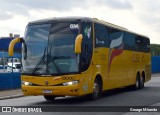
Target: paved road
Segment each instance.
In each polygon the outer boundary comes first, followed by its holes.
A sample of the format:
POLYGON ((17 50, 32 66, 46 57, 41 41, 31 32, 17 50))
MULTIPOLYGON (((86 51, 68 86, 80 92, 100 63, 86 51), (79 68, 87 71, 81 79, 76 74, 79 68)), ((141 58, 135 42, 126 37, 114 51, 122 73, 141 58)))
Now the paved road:
MULTIPOLYGON (((160 102, 160 77, 152 77, 152 80, 145 84, 145 88, 140 90, 132 91, 134 90, 128 90, 127 88, 123 88, 110 91, 107 91, 101 99, 94 101, 88 101, 85 96, 79 97, 69 97, 57 98, 55 102, 51 102, 47 101, 41 96, 34 96, 15 98, 16 99, 1 100, 0 103, 1 106, 35 106, 33 105, 40 106, 81 106, 149 106, 156 105, 156 103, 160 102)), ((109 113, 112 114, 120 114, 118 113, 109 113)), ((120 113, 123 114, 129 114, 127 113, 120 113)), ((64 113, 68 115, 70 114, 68 113, 64 113)), ((101 114, 103 114, 102 112, 101 114)))

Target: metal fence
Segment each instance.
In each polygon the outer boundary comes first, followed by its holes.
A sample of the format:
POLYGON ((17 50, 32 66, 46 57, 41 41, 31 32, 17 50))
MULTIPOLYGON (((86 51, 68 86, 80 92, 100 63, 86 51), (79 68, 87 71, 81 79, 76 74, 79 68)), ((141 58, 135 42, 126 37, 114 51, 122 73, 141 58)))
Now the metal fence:
POLYGON ((152 66, 152 73, 160 73, 160 56, 152 56, 152 62, 151 60, 152 66))
POLYGON ((0 90, 4 90, 13 89, 21 88, 21 77, 20 79, 21 73, 19 72, 16 72, 12 73, 0 73, 0 90))

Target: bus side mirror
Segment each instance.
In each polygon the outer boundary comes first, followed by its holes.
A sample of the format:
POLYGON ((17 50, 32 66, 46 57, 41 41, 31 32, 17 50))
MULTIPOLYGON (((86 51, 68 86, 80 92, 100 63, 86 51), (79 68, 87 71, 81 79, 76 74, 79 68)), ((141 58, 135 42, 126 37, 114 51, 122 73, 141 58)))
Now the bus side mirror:
POLYGON ((20 42, 21 40, 20 39, 22 38, 16 38, 14 39, 10 42, 8 50, 8 54, 9 56, 13 56, 14 54, 14 48, 15 44, 20 42))
POLYGON ((24 44, 24 46, 25 54, 26 54, 24 58, 26 58, 27 54, 27 48, 25 42, 23 38, 16 38, 14 39, 10 42, 8 50, 8 54, 9 56, 13 56, 14 54, 14 48, 15 44, 20 42, 24 44))
POLYGON ((82 34, 80 34, 76 37, 75 44, 75 52, 76 54, 80 54, 81 52, 82 41, 83 37, 82 34))

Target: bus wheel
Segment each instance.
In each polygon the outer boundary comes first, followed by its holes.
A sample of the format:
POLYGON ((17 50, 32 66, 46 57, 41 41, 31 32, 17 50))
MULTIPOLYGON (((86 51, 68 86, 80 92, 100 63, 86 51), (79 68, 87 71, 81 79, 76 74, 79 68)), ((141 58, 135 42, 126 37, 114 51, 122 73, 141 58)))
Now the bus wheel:
POLYGON ((143 86, 144 88, 144 79, 142 77, 141 79, 139 75, 137 75, 136 79, 136 83, 134 85, 128 86, 126 87, 132 90, 137 90, 142 88, 143 86))
POLYGON ((55 96, 52 96, 44 95, 44 98, 49 101, 54 101, 55 100, 55 96))
POLYGON ((135 90, 140 89, 140 78, 137 74, 136 83, 134 87, 135 90))
POLYGON ((140 84, 139 88, 141 89, 144 88, 144 77, 141 77, 140 80, 140 84))
POLYGON ((102 84, 100 79, 96 78, 93 85, 93 93, 91 94, 89 94, 89 99, 91 100, 95 100, 99 98, 101 96, 102 92, 102 84))
POLYGON ((145 80, 143 76, 141 77, 138 75, 137 75, 135 87, 135 89, 140 89, 144 88, 144 81, 145 83, 144 79, 145 80))
POLYGON ((134 87, 136 90, 139 89, 140 81, 138 76, 137 75, 136 82, 136 83, 134 87))

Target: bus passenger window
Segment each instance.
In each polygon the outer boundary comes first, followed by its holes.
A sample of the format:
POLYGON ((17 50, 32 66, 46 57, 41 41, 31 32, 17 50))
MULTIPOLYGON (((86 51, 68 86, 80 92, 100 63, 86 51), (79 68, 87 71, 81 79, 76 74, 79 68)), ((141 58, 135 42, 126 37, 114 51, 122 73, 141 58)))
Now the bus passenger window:
POLYGON ((110 41, 109 42, 108 32, 108 28, 106 26, 96 23, 95 24, 95 47, 109 47, 109 43, 110 41))

